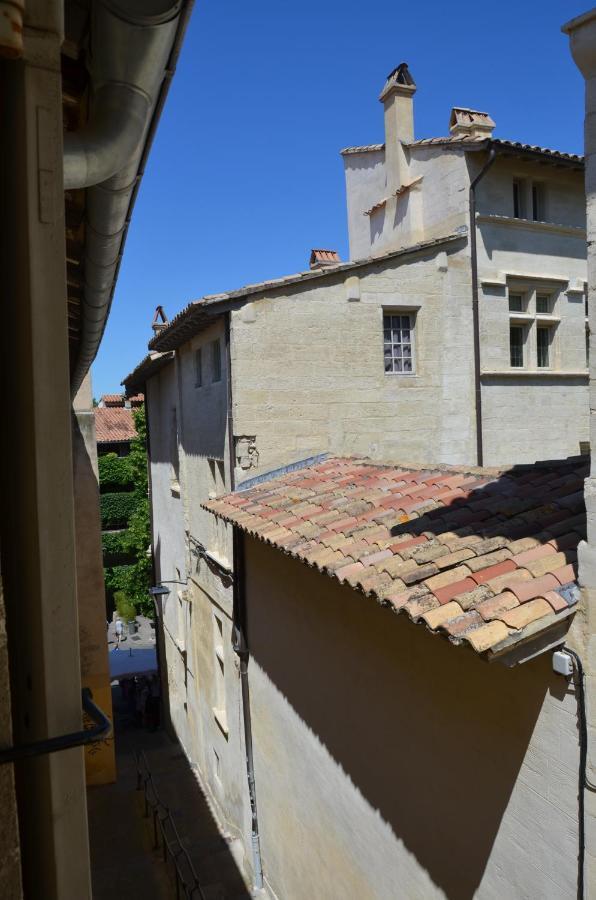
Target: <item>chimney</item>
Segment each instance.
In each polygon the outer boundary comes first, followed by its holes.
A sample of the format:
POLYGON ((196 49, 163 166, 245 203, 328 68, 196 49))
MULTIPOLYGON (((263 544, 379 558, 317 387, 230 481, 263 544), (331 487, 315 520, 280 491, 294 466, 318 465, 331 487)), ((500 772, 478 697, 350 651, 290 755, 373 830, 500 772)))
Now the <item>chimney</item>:
POLYGON ((401 63, 388 77, 379 98, 384 106, 385 140, 385 160, 387 183, 390 192, 394 192, 408 180, 408 162, 402 145, 414 141, 413 96, 416 91, 416 85, 406 63, 401 63))
POLYGON ((318 270, 338 265, 341 261, 339 255, 336 250, 320 249, 312 249, 309 262, 311 270, 318 270))
POLYGON ((449 128, 451 136, 460 138, 467 137, 477 139, 486 139, 491 137, 496 124, 487 113, 464 108, 454 107, 450 113, 449 128))
POLYGON ((169 321, 161 305, 158 305, 156 308, 152 323, 152 327, 155 337, 165 328, 169 321))

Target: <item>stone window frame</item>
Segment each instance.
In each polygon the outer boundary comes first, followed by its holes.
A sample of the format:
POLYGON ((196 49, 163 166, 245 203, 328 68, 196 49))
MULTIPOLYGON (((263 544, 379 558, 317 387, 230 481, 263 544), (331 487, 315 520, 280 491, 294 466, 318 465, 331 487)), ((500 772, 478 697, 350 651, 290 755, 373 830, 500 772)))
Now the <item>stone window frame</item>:
MULTIPOLYGON (((391 307, 383 307, 382 311, 383 349, 383 359, 384 375, 390 377, 396 376, 410 378, 418 375, 417 354, 417 307, 406 306, 391 307), (409 341, 401 341, 386 340, 388 330, 393 332, 393 323, 387 330, 386 319, 395 317, 409 318, 409 329, 410 337, 409 341), (392 363, 397 360, 410 360, 412 366, 411 371, 394 369, 386 370, 386 359, 391 359, 392 363), (399 357, 393 356, 387 358, 385 354, 389 345, 392 349, 396 346, 410 346, 410 357, 403 356, 399 357)), ((401 323, 398 330, 407 330, 401 328, 401 323)))
POLYGON ((522 284, 513 280, 507 284, 509 330, 509 347, 510 369, 541 372, 560 370, 560 362, 558 348, 558 330, 561 320, 556 314, 560 300, 561 286, 553 284, 534 281, 522 284), (523 362, 521 366, 512 366, 511 361, 512 351, 511 328, 517 326, 523 328, 523 362), (549 334, 548 353, 548 365, 544 366, 539 365, 538 329, 548 329, 549 334), (538 298, 547 300, 547 312, 539 309, 538 298), (521 296, 521 303, 512 302, 521 296))

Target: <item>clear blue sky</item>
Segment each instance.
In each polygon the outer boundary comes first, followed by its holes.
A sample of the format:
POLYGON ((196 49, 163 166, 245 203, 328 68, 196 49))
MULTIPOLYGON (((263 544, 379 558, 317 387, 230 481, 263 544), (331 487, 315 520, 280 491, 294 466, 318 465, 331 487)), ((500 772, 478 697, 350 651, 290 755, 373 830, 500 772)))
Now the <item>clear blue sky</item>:
POLYGON ((495 136, 582 153, 583 82, 572 61, 560 25, 589 6, 562 0, 508 0, 484 4, 469 0, 421 0, 408 4, 387 0, 251 0, 197 0, 134 212, 108 326, 93 370, 94 396, 120 390, 120 381, 146 354, 154 308, 161 303, 170 317, 194 298, 307 268, 311 247, 334 247, 347 259, 345 195, 341 147, 383 141, 382 105, 376 100, 387 74, 401 61, 407 61, 419 88, 415 100, 415 130, 417 138, 447 134, 450 108, 457 104, 489 112, 497 124, 495 136))

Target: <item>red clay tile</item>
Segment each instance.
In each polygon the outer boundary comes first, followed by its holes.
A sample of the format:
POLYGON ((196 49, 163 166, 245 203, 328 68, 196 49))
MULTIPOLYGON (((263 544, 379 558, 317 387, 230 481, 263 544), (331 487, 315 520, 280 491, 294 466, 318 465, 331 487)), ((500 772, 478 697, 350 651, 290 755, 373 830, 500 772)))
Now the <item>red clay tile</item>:
POLYGON ((420 535, 413 538, 391 544, 388 549, 393 553, 401 553, 401 551, 426 542, 429 539, 424 535, 420 535))
POLYGON ((576 568, 571 564, 567 565, 555 570, 551 573, 559 584, 563 585, 576 580, 576 568))
POLYGON ((441 627, 454 638, 460 638, 469 630, 483 625, 484 621, 480 615, 474 610, 467 611, 459 618, 451 620, 441 627))
POLYGON ((518 566, 523 567, 526 563, 543 557, 556 552, 554 547, 550 544, 539 545, 516 555, 512 559, 518 566))
POLYGON ((519 599, 510 591, 506 591, 486 600, 485 600, 475 608, 486 621, 491 620, 504 612, 519 606, 519 599))
POLYGON ((472 573, 471 578, 478 584, 482 584, 487 582, 491 579, 514 571, 517 567, 515 563, 510 559, 507 559, 499 563, 472 573))
POLYGON ((461 580, 447 585, 441 588, 437 588, 434 592, 434 594, 442 605, 448 602, 459 595, 471 591, 476 587, 476 582, 470 577, 461 580))
POLYGON ((537 597, 544 596, 544 593, 557 588, 559 583, 553 574, 549 573, 541 577, 525 581, 520 581, 518 584, 512 583, 510 589, 517 597, 522 604, 527 602, 537 597))
POLYGON ((568 609, 569 607, 567 603, 559 593, 555 591, 549 591, 544 594, 544 598, 552 608, 554 612, 559 612, 568 609))

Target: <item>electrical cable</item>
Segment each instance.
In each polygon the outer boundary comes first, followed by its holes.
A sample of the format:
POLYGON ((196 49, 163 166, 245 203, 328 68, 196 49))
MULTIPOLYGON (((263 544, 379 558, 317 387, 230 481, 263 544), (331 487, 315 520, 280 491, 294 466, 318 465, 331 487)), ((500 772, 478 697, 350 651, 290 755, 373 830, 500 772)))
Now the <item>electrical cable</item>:
POLYGON ((580 752, 579 759, 578 808, 578 867, 577 894, 578 900, 584 900, 585 894, 584 878, 585 858, 585 791, 587 780, 587 763, 588 737, 586 715, 584 675, 584 671, 581 659, 575 651, 565 646, 564 650, 573 660, 574 677, 578 714, 580 752))

